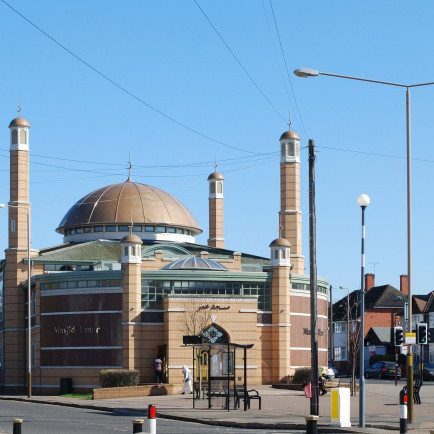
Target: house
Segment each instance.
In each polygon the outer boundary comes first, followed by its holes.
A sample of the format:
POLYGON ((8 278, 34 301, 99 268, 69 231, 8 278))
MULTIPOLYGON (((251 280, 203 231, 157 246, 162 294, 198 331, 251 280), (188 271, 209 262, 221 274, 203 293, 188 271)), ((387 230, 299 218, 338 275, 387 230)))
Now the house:
MULTIPOLYGON (((357 355, 360 341, 360 290, 355 290, 333 304, 332 339, 332 363, 343 372, 349 372, 354 364, 358 365, 359 356, 357 355)), ((375 274, 365 274, 365 317, 364 331, 365 343, 367 333, 373 328, 389 328, 399 325, 400 318, 405 304, 408 298, 408 283, 406 275, 400 276, 400 290, 388 285, 375 286, 375 274)), ((365 347, 365 366, 369 358, 369 349, 365 347)))

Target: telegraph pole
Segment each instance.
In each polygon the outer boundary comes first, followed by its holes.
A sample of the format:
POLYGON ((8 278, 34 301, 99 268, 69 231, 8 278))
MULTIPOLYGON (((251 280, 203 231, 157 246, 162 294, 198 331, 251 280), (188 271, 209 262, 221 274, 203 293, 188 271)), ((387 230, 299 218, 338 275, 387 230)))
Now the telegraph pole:
MULTIPOLYGON (((312 394, 310 402, 310 415, 319 415, 319 392, 318 369, 318 344, 317 321, 317 276, 316 253, 316 224, 315 201, 315 171, 314 173, 316 151, 313 139, 309 141, 309 211, 310 263, 310 303, 311 313, 310 317, 311 321, 311 376, 312 394)), ((314 431, 316 434, 317 428, 315 423, 314 431)))

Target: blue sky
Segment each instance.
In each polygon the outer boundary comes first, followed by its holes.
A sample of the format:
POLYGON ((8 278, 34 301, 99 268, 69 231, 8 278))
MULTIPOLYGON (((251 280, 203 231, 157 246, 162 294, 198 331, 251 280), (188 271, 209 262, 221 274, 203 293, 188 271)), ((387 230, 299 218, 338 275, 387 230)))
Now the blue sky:
MULTIPOLYGON (((317 249, 318 275, 327 278, 334 287, 358 288, 360 284, 360 210, 356 201, 361 192, 370 195, 372 201, 366 212, 366 272, 376 272, 376 283, 399 286, 399 275, 407 273, 405 89, 327 77, 300 79, 291 74, 295 68, 308 67, 326 72, 408 84, 434 81, 432 20, 434 5, 430 2, 383 1, 379 2, 251 0, 226 1, 192 0, 115 2, 106 0, 63 2, 43 0, 1 0, 0 5, 0 39, 2 58, 0 119, 4 119, 0 153, 0 204, 9 201, 9 125, 20 101, 23 116, 31 123, 31 198, 33 219, 32 248, 40 248, 60 243, 63 239, 54 230, 71 205, 85 194, 97 188, 127 179, 128 156, 131 152, 133 180, 161 188, 178 198, 191 210, 205 232, 196 241, 205 244, 208 234, 207 176, 214 170, 214 160, 225 177, 225 234, 227 248, 268 257, 270 242, 278 236, 279 184, 278 138, 287 128, 287 119, 291 112, 292 127, 302 139, 301 193, 303 217, 303 250, 309 272, 307 139, 314 139, 318 151, 316 163, 317 249)), ((434 237, 432 227, 433 203, 427 195, 431 189, 434 164, 432 109, 434 86, 412 89, 413 293, 433 291, 430 248, 434 237)), ((0 250, 7 247, 7 211, 0 211, 0 250)), ((347 290, 334 292, 342 297, 347 290)))

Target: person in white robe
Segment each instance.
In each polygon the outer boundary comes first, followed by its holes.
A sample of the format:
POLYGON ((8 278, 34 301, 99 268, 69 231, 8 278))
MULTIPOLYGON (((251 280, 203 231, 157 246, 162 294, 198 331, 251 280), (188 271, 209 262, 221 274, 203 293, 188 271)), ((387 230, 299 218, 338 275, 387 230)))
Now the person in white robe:
POLYGON ((190 370, 187 366, 183 365, 182 367, 182 371, 184 375, 184 384, 182 394, 189 394, 193 393, 192 386, 192 374, 190 370))

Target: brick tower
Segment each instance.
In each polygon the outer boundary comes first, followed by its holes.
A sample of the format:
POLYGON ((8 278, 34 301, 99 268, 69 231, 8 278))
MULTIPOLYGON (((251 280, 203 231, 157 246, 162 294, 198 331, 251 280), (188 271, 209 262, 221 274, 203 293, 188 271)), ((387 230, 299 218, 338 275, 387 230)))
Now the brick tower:
POLYGON ((211 173, 208 178, 209 186, 209 233, 208 246, 220 248, 224 248, 225 243, 223 235, 223 183, 224 179, 223 175, 217 172, 211 173))
POLYGON ((30 124, 23 118, 19 117, 12 120, 9 125, 10 133, 10 199, 8 205, 8 247, 5 252, 6 263, 4 273, 4 309, 3 357, 5 374, 5 391, 23 391, 32 379, 27 379, 26 368, 28 359, 27 322, 27 292, 20 284, 27 281, 29 268, 27 262, 30 239, 29 231, 30 227, 29 176, 29 134, 30 124))
POLYGON ((283 238, 279 238, 270 243, 271 255, 271 259, 270 263, 272 270, 272 371, 271 380, 273 384, 278 383, 284 376, 288 375, 290 367, 290 274, 291 258, 290 251, 291 245, 289 241, 283 238))
POLYGON ((291 254, 292 272, 296 274, 304 274, 304 257, 302 254, 302 216, 300 208, 300 139, 297 133, 290 131, 286 131, 280 138, 280 197, 281 207, 279 213, 279 221, 282 237, 289 241, 291 245, 291 254))

